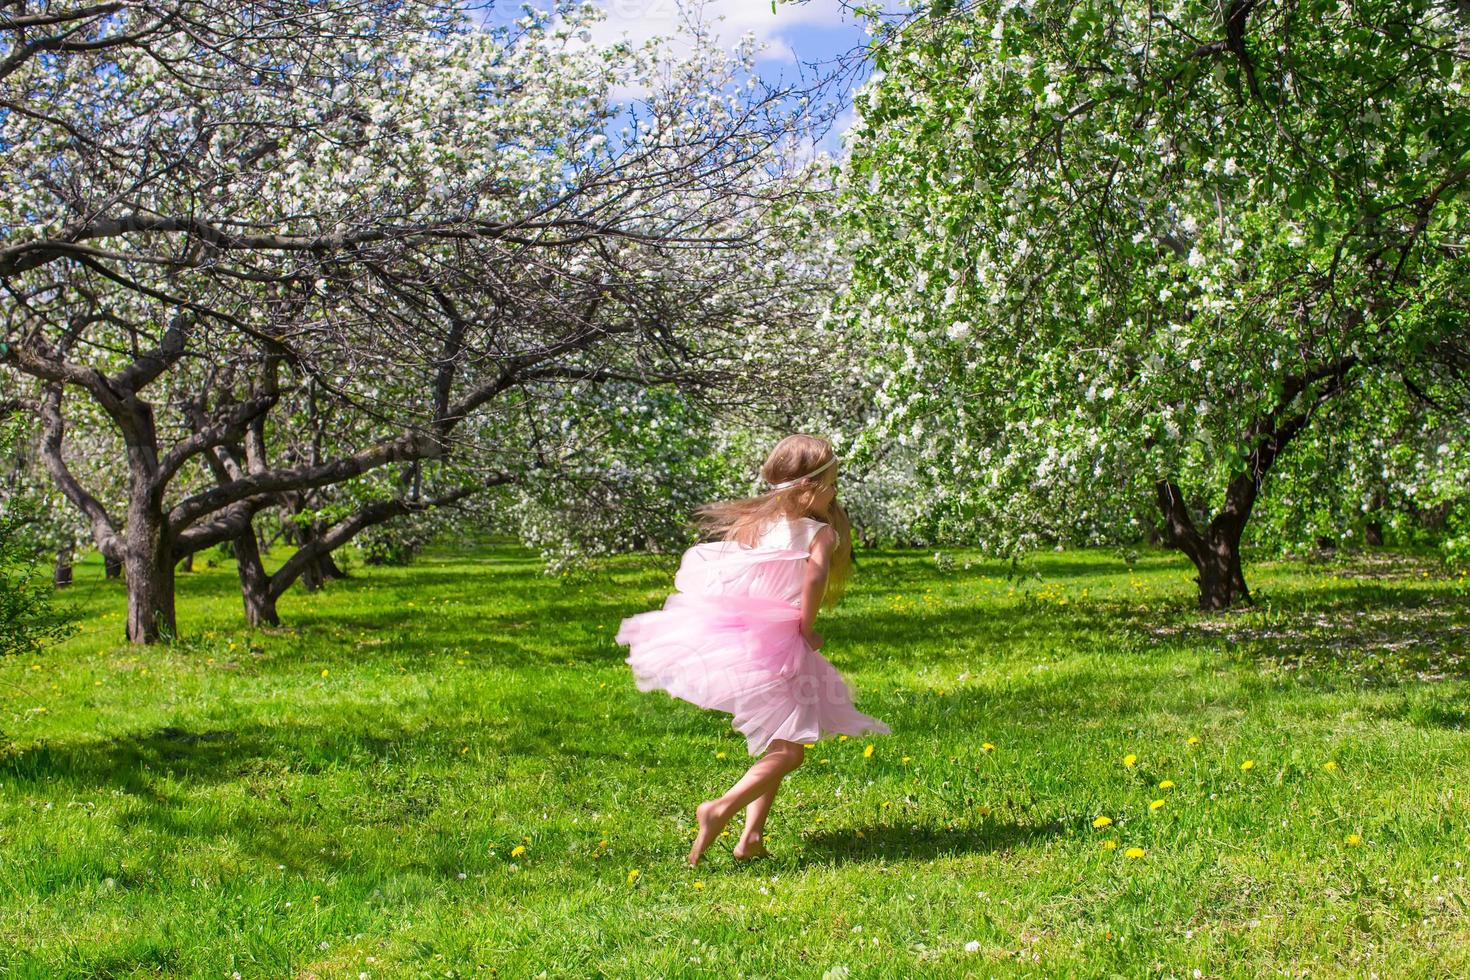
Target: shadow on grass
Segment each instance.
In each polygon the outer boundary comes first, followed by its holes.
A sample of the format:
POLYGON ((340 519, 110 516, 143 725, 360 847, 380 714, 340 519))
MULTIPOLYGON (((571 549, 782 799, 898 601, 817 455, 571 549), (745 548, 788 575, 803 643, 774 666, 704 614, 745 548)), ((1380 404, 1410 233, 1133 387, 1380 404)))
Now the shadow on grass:
POLYGON ((865 591, 883 594, 910 591, 917 586, 932 587, 938 577, 958 582, 986 579, 1005 581, 1024 586, 1060 580, 1113 578, 1123 581, 1133 574, 1178 570, 1181 582, 1187 582, 1192 571, 1187 561, 1177 554, 1157 553, 1142 557, 1131 566, 1118 557, 1099 553, 1094 560, 1078 560, 1074 557, 1041 555, 1013 567, 1008 563, 994 560, 972 561, 967 569, 962 562, 954 570, 939 572, 931 555, 900 551, 866 550, 855 555, 853 577, 865 591))
POLYGON ((1410 723, 1420 728, 1459 731, 1470 730, 1470 693, 1462 693, 1457 696, 1426 701, 1418 698, 1401 700, 1395 705, 1378 707, 1372 714, 1377 717, 1410 723))
POLYGON ((846 649, 858 653, 854 666, 907 661, 907 652, 920 644, 929 650, 926 663, 969 661, 974 658, 1034 657, 1038 650, 1070 651, 1095 647, 1116 651, 1128 666, 1146 665, 1157 651, 1187 648, 1271 670, 1300 671, 1303 683, 1332 687, 1342 683, 1396 684, 1470 678, 1470 596, 1427 591, 1418 579, 1394 581, 1369 580, 1263 591, 1256 605, 1209 615, 1153 595, 1138 598, 1107 596, 1068 599, 1065 605, 1031 596, 1008 601, 982 600, 972 607, 950 603, 934 608, 895 608, 879 605, 833 620, 826 631, 840 660, 846 649))
POLYGON ((224 730, 191 731, 172 727, 99 741, 76 743, 46 743, 0 755, 0 775, 9 781, 52 786, 67 784, 78 787, 107 786, 150 799, 161 799, 152 784, 158 776, 170 775, 191 781, 211 782, 228 779, 239 773, 245 761, 271 751, 269 744, 261 738, 224 730))
POLYGON ((1275 591, 1252 607, 1221 613, 1176 617, 1169 621, 1130 623, 1131 630, 1162 641, 1185 642, 1207 649, 1212 648, 1267 669, 1297 672, 1312 683, 1389 685, 1470 678, 1470 597, 1427 592, 1409 581, 1396 586, 1366 581, 1362 584, 1275 591))
MULTIPOLYGON (((89 742, 39 745, 0 755, 0 780, 45 795, 85 797, 99 789, 125 794, 138 804, 113 809, 111 819, 123 828, 140 827, 146 834, 177 842, 181 851, 224 838, 242 843, 252 854, 289 869, 343 868, 352 863, 353 842, 366 836, 393 837, 406 827, 431 820, 458 763, 453 749, 437 731, 376 733, 308 727, 249 725, 235 730, 162 728, 89 742), (323 781, 309 776, 352 770, 353 777, 322 796, 323 781), (400 755, 428 764, 424 771, 411 771, 399 763, 400 755)), ((455 857, 429 849, 399 854, 395 861, 400 871, 425 870, 448 874, 455 857)), ((504 772, 502 764, 477 762, 490 773, 504 772)), ((132 876, 143 882, 149 871, 139 868, 132 876)), ((123 874, 109 869, 107 873, 126 885, 123 874)))
POLYGON ((876 825, 850 829, 825 831, 804 836, 802 858, 806 862, 837 864, 894 860, 924 860, 968 854, 1004 851, 1039 840, 1064 835, 1067 830, 1060 821, 1053 820, 1037 823, 987 822, 981 826, 971 828, 909 827, 890 825, 876 825))

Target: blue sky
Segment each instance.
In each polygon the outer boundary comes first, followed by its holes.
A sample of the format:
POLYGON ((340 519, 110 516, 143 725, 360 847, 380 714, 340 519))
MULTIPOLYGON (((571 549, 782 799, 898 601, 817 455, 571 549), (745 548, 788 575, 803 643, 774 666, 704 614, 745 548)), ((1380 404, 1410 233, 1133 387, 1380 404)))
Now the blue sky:
MULTIPOLYGON (((768 0, 594 0, 608 15, 594 36, 601 42, 625 35, 636 41, 675 34, 683 9, 702 7, 705 22, 714 25, 721 40, 732 45, 749 31, 766 47, 756 66, 762 77, 771 82, 798 82, 812 77, 812 63, 825 63, 867 42, 867 34, 853 15, 843 10, 839 0, 814 0, 798 5, 780 2, 774 15, 768 0)), ((489 18, 490 22, 506 22, 521 16, 521 2, 497 2, 489 18)), ((837 135, 851 119, 845 108, 850 93, 835 92, 843 110, 836 129, 824 146, 835 153, 838 148, 837 135)), ((547 8, 550 2, 531 2, 532 7, 547 8)))

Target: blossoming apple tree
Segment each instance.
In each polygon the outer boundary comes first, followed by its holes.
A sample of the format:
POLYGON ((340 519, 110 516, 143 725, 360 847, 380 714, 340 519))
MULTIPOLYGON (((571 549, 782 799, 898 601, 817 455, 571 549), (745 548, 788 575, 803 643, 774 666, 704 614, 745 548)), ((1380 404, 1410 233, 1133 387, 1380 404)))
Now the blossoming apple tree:
MULTIPOLYGON (((1318 426, 1328 405, 1359 398, 1358 417, 1372 417, 1372 400, 1436 369, 1464 336, 1470 273, 1465 236, 1470 217, 1470 30, 1462 5, 1398 0, 1016 2, 922 4, 922 15, 878 34, 875 77, 857 97, 845 223, 856 266, 845 313, 854 328, 873 332, 887 351, 879 401, 888 411, 869 439, 909 445, 932 492, 937 525, 1002 550, 1054 540, 1100 540, 1137 532, 1151 499, 1167 536, 1196 565, 1201 607, 1222 608, 1249 597, 1239 558, 1241 539, 1273 468, 1318 426)), ((1352 451, 1371 458, 1382 446, 1362 441, 1352 451)))
POLYGON ((109 4, 11 3, 0 18, 0 130, 11 188, 0 203, 0 355, 11 399, 39 420, 39 451, 54 482, 86 520, 96 547, 127 567, 130 639, 147 642, 174 632, 173 565, 201 548, 233 542, 249 619, 275 623, 278 596, 363 529, 485 490, 587 473, 589 457, 617 458, 619 444, 593 441, 608 425, 565 424, 576 393, 598 389, 605 414, 620 415, 653 390, 673 392, 694 407, 720 404, 757 362, 766 374, 782 365, 784 327, 800 323, 829 281, 814 263, 792 263, 789 229, 811 221, 792 146, 804 112, 796 98, 751 81, 749 47, 731 54, 704 42, 677 58, 661 47, 593 46, 586 29, 595 7, 571 2, 502 31, 482 31, 452 6, 399 0, 121 0, 109 4), (124 447, 108 464, 124 473, 125 499, 110 502, 85 482, 75 457, 80 404, 101 413, 124 447), (270 575, 259 558, 258 519, 283 512, 303 531, 298 552, 270 575), (617 92, 643 92, 639 108, 619 111, 617 92))

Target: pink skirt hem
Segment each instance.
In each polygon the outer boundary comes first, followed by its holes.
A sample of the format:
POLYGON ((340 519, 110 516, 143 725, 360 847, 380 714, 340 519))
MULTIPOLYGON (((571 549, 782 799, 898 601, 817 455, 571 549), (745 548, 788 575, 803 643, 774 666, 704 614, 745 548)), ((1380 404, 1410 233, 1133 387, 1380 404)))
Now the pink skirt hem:
POLYGON ((748 753, 756 757, 778 740, 809 744, 833 735, 890 734, 888 725, 855 709, 849 687, 829 661, 806 643, 799 630, 800 610, 784 601, 737 595, 702 596, 679 592, 671 596, 663 609, 628 617, 620 627, 616 641, 631 647, 627 660, 640 691, 660 690, 700 707, 732 715, 732 727, 746 737, 748 753))

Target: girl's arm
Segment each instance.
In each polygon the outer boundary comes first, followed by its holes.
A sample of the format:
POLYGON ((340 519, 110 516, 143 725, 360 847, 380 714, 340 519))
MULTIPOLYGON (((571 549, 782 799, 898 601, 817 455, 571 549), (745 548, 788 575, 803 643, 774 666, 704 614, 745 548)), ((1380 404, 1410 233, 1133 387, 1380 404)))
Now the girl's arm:
POLYGON ((814 536, 806 566, 806 575, 802 590, 800 630, 809 645, 816 649, 822 645, 822 638, 812 630, 825 592, 829 571, 830 557, 837 543, 836 532, 829 526, 825 526, 814 536))

